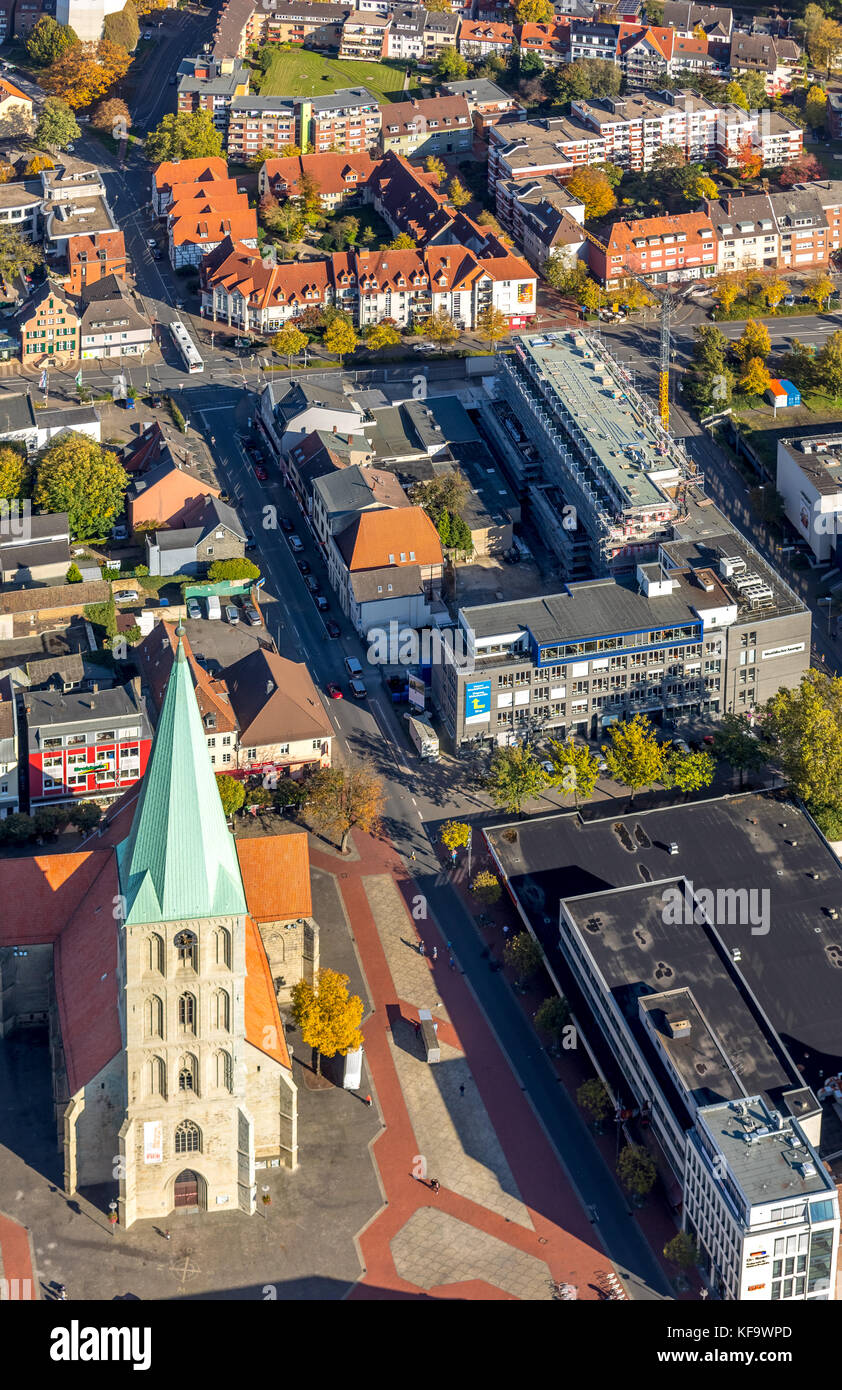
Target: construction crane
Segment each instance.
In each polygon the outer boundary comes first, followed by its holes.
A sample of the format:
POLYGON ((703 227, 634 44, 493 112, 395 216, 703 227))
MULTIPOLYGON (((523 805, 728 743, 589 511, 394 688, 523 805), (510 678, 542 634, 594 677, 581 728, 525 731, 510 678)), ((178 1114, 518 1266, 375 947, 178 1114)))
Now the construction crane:
MULTIPOLYGON (((647 280, 624 263, 621 270, 638 283, 660 303, 659 403, 659 414, 664 430, 669 428, 670 330, 672 312, 680 301, 679 297, 666 290, 655 289, 647 280)), ((606 277, 607 279, 609 247, 587 229, 581 228, 582 235, 606 255, 606 277)))

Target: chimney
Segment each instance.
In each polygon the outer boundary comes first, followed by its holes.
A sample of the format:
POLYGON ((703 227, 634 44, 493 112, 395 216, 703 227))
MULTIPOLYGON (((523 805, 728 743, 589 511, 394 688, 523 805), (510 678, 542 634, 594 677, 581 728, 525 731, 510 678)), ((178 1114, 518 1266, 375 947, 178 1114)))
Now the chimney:
POLYGON ((726 195, 726 211, 728 216, 730 216, 732 212, 732 196, 730 192, 726 195))

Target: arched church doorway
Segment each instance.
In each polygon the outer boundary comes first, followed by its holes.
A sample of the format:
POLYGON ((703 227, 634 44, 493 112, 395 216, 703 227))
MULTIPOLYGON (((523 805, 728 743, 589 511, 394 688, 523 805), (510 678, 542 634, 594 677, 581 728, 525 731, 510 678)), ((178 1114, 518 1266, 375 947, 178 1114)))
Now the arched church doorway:
POLYGON ((177 1210, 186 1213, 202 1210, 205 1205, 205 1183, 199 1174, 192 1170, 184 1169, 175 1177, 173 1192, 173 1207, 177 1210))

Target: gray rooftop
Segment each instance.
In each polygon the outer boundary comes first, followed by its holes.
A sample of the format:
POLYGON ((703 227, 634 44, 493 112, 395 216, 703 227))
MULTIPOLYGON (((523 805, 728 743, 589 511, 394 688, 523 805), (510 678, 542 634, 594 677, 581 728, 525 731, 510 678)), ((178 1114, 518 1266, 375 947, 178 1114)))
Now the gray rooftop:
POLYGON ((295 111, 295 102, 293 98, 278 96, 260 96, 251 94, 234 97, 230 104, 230 109, 233 114, 241 112, 258 111, 287 112, 291 114, 295 111))
POLYGON ((316 113, 335 109, 360 108, 366 106, 377 108, 379 104, 376 97, 369 91, 363 87, 336 90, 331 94, 313 98, 311 102, 312 110, 316 113))
POLYGON ((476 105, 497 104, 506 106, 517 105, 517 99, 489 79, 476 78, 471 80, 442 84, 441 94, 453 96, 464 96, 468 102, 469 107, 476 105))
MULTIPOLYGON (((842 903, 842 865, 802 811, 782 795, 757 793, 679 804, 583 822, 574 814, 559 814, 496 827, 484 832, 512 889, 548 951, 557 951, 559 901, 681 876, 696 888, 768 891, 771 930, 753 935, 749 926, 718 923, 716 929, 725 949, 718 959, 717 975, 739 981, 744 996, 748 987, 792 1057, 805 1084, 819 1085, 821 1075, 834 1075, 842 1069, 842 975, 838 923, 828 919, 826 908, 842 903), (679 846, 676 856, 665 853, 671 841, 679 846), (735 947, 742 951, 738 965, 731 956, 735 947)), ((640 956, 640 969, 661 958, 674 973, 657 980, 659 990, 680 984, 684 945, 660 937, 640 956)), ((634 911, 624 932, 634 926, 634 911)))
POLYGON ((783 1128, 776 1129, 773 1115, 761 1096, 753 1096, 739 1108, 734 1103, 714 1106, 704 1112, 704 1120, 726 1161, 728 1169, 749 1203, 760 1206, 780 1199, 789 1204, 796 1199, 820 1193, 833 1194, 834 1187, 832 1179, 805 1144, 794 1149, 788 1140, 799 1137, 788 1117, 784 1117, 783 1128), (805 1175, 804 1164, 810 1165, 805 1175))
POLYGON ((359 603, 381 601, 415 595, 423 589, 420 566, 411 564, 402 566, 393 566, 351 574, 351 586, 355 600, 359 603))
MULTIPOLYGON (((465 608, 461 610, 465 622, 479 639, 527 630, 539 645, 641 631, 651 628, 696 624, 699 620, 688 602, 689 586, 683 585, 675 592, 657 597, 648 597, 636 591, 631 581, 619 582, 611 577, 570 584, 562 593, 465 608)), ((712 598, 699 588, 697 592, 701 607, 712 598)))
POLYGON ((62 693, 54 690, 34 691, 27 696, 28 718, 31 750, 41 746, 35 731, 39 728, 47 728, 47 737, 58 736, 64 731, 71 732, 80 723, 104 731, 114 724, 119 726, 130 721, 141 727, 143 735, 148 737, 151 731, 144 701, 141 696, 139 707, 129 688, 122 686, 100 689, 94 693, 82 692, 62 693))
POLYGON ((29 393, 9 393, 0 391, 0 437, 7 434, 20 432, 33 429, 37 423, 29 393))

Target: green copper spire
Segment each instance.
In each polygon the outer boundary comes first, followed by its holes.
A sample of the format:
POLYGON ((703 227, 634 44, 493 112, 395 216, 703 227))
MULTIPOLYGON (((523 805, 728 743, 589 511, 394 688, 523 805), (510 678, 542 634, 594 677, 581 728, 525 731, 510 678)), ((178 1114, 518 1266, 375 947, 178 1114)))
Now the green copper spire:
POLYGON ((178 645, 130 834, 117 848, 120 888, 125 900, 125 923, 132 924, 245 914, 247 910, 233 837, 228 828, 209 757, 190 670, 182 644, 183 627, 179 624, 178 645))

